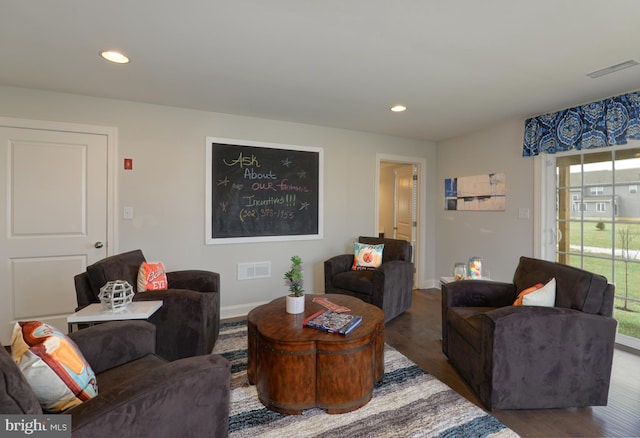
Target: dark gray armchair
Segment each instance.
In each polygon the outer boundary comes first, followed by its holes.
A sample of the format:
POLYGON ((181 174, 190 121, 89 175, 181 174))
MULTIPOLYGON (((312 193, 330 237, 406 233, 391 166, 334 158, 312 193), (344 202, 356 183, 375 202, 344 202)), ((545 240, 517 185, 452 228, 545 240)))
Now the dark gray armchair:
MULTIPOLYGON (((73 438, 120 438, 227 437, 230 394, 230 362, 220 355, 205 355, 168 362, 155 354, 155 326, 145 321, 123 321, 106 323, 72 333, 68 336, 76 343, 96 375, 99 392, 97 396, 64 412, 71 416, 73 438)), ((43 414, 35 395, 18 367, 4 348, 0 348, 0 414, 43 414)))
POLYGON ((412 261, 412 247, 410 243, 404 240, 360 236, 358 242, 372 245, 384 244, 382 264, 377 269, 368 271, 355 271, 351 269, 354 261, 354 254, 345 254, 332 257, 324 262, 325 288, 325 293, 336 293, 349 295, 359 298, 368 303, 375 305, 384 311, 385 322, 390 321, 408 309, 412 303, 412 298, 414 267, 412 261))
MULTIPOLYGON (((208 354, 212 351, 219 332, 220 310, 220 281, 218 273, 199 270, 186 270, 182 271, 167 272, 168 290, 149 291, 135 294, 133 301, 150 300, 163 300, 163 306, 148 319, 157 327, 157 354, 167 360, 171 360, 198 355, 208 354)), ((74 277, 78 309, 99 301, 98 296, 101 287, 111 280, 125 280, 136 288, 139 267, 145 260, 142 250, 134 250, 103 259, 87 267, 87 271, 74 277)))
POLYGON ((605 277, 566 265, 521 256, 512 284, 479 280, 465 280, 449 283, 442 286, 442 347, 449 360, 489 409, 523 409, 601 406, 607 403, 617 323, 613 317, 614 285, 608 283, 605 277), (519 292, 536 284, 548 282, 552 278, 556 278, 556 299, 554 307, 512 306, 519 292))

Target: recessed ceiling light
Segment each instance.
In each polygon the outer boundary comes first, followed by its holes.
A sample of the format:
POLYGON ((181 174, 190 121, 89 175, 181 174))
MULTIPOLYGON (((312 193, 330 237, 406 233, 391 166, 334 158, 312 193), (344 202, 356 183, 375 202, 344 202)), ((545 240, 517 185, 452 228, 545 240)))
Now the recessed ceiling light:
POLYGON ((126 64, 130 62, 129 58, 123 54, 119 52, 115 51, 102 51, 100 54, 103 58, 109 61, 120 64, 126 64))
POLYGON ((403 105, 396 105, 392 107, 389 109, 393 112, 402 112, 407 110, 407 107, 403 105))

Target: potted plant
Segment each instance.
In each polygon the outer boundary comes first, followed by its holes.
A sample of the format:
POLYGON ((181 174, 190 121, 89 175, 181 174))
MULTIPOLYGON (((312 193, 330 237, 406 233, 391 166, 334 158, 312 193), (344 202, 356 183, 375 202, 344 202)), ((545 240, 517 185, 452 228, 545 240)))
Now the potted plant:
POLYGON ((288 285, 290 293, 286 296, 286 309, 287 313, 296 314, 304 312, 304 304, 305 300, 303 286, 302 259, 298 256, 293 256, 291 259, 291 269, 284 274, 284 278, 288 285))

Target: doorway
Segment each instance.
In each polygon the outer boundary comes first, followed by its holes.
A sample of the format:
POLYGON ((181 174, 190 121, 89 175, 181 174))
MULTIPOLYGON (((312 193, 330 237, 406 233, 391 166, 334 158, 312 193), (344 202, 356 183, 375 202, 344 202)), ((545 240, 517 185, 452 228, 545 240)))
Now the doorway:
POLYGON ((377 206, 376 210, 377 214, 376 223, 379 236, 390 238, 408 240, 412 245, 412 251, 414 266, 414 288, 422 287, 420 263, 423 249, 420 244, 423 228, 422 219, 424 215, 421 211, 422 205, 420 194, 424 192, 423 184, 425 179, 422 173, 427 166, 424 159, 396 156, 380 156, 378 158, 378 190, 376 198, 377 206))

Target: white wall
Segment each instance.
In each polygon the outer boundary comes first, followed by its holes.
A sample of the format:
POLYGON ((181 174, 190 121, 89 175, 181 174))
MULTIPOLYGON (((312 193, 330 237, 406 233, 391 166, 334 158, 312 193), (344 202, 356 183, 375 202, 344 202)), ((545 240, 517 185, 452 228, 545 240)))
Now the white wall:
POLYGON ((474 133, 438 143, 438 173, 437 204, 433 206, 436 213, 436 276, 451 276, 455 261, 467 262, 469 257, 476 256, 483 258, 483 269, 488 270, 492 279, 511 282, 520 255, 533 256, 533 178, 533 157, 522 157, 522 146, 524 127, 523 119, 508 121, 474 133), (502 172, 506 173, 506 211, 498 212, 462 211, 444 211, 444 179, 448 178, 502 172), (519 208, 529 209, 529 219, 519 219, 519 208))
MULTIPOLYGON (((427 200, 432 199, 440 185, 436 178, 436 147, 433 143, 345 130, 169 107, 0 86, 0 116, 112 126, 118 129, 117 173, 117 252, 141 248, 148 260, 162 260, 169 270, 194 268, 213 270, 221 274, 223 317, 243 314, 254 305, 284 295, 286 290, 282 277, 292 255, 300 255, 304 262, 306 291, 324 291, 323 261, 330 256, 349 251, 353 239, 359 235, 377 235, 378 229, 374 222, 376 153, 425 158, 427 162, 427 200), (325 193, 324 206, 324 240, 310 241, 215 245, 204 245, 205 173, 205 140, 207 136, 221 137, 324 148, 325 193), (272 277, 268 279, 236 281, 236 263, 256 261, 272 261, 272 277), (122 206, 134 207, 134 220, 121 220, 122 206), (124 157, 133 158, 133 171, 125 171, 121 168, 124 157)), ((435 278, 435 214, 428 208, 427 227, 422 244, 426 250, 422 283, 431 283, 435 278)))

